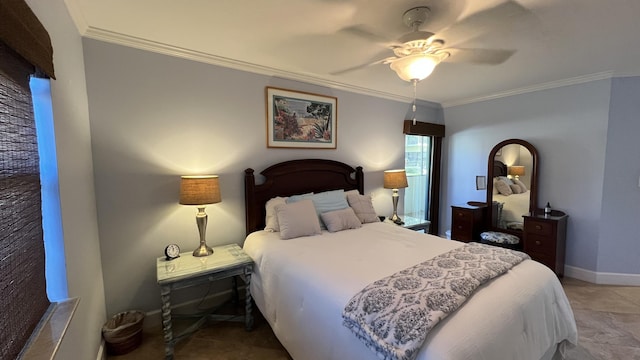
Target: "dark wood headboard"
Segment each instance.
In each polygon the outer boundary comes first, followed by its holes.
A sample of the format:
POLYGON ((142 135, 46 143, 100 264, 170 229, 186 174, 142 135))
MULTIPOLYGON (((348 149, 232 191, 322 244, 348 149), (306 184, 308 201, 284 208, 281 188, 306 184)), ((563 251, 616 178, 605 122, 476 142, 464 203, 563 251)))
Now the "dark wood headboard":
POLYGON ((493 165, 493 175, 494 177, 503 176, 508 176, 507 167, 503 162, 497 160, 494 160, 493 165))
POLYGON ((363 169, 359 166, 355 168, 337 161, 322 159, 304 159, 302 160, 293 160, 275 164, 259 173, 265 177, 263 184, 256 184, 254 170, 250 168, 245 170, 245 197, 246 219, 246 234, 265 228, 265 205, 268 200, 277 196, 285 197, 297 194, 343 189, 346 191, 356 189, 363 195, 363 169))

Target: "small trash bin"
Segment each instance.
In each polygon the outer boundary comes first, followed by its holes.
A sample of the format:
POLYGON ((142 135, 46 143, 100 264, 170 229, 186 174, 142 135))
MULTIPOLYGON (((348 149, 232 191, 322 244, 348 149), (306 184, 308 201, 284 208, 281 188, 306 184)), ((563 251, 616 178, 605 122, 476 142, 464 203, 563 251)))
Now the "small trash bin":
POLYGON ((102 332, 106 345, 107 353, 113 355, 120 355, 128 353, 137 348, 142 343, 142 327, 145 314, 140 311, 135 310, 133 311, 122 312, 115 315, 103 325, 102 332))

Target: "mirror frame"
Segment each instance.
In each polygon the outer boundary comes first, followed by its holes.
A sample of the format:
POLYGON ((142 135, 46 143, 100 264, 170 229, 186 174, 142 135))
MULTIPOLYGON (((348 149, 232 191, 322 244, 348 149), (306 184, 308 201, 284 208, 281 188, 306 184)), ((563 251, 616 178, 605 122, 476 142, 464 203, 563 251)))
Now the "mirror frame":
POLYGON ((518 144, 528 149, 532 157, 532 167, 531 182, 529 188, 530 192, 529 207, 529 213, 537 209, 538 189, 538 163, 539 163, 537 150, 533 145, 526 141, 521 139, 507 139, 494 146, 489 155, 488 159, 486 192, 487 205, 490 209, 487 213, 487 226, 492 229, 503 232, 521 232, 516 230, 501 229, 493 226, 493 215, 492 206, 494 161, 497 151, 507 145, 518 144))

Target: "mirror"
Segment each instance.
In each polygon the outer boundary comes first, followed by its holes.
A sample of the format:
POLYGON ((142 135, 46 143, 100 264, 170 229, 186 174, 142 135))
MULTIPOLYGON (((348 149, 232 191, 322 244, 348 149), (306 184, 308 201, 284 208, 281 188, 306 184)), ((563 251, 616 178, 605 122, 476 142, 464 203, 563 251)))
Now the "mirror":
POLYGON ((538 157, 536 148, 526 141, 518 139, 510 139, 501 142, 494 147, 488 156, 487 195, 487 204, 492 204, 491 209, 488 213, 488 222, 491 228, 496 228, 500 231, 512 232, 517 234, 521 232, 524 220, 522 216, 537 208, 537 177, 538 157))

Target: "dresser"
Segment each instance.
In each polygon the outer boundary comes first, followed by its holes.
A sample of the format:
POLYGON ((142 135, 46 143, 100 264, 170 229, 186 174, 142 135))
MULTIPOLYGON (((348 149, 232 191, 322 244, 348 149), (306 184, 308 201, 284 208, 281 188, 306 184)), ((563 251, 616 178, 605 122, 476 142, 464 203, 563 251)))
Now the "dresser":
POLYGON ((553 270, 558 277, 562 277, 564 273, 565 252, 566 240, 566 228, 568 215, 561 211, 554 210, 546 216, 543 209, 539 209, 534 212, 524 216, 523 242, 524 250, 532 259, 544 264, 553 270))
POLYGON ((485 224, 485 215, 488 207, 483 203, 474 203, 476 204, 452 205, 452 218, 451 237, 452 239, 466 242, 479 241, 481 232, 483 231, 485 224))

